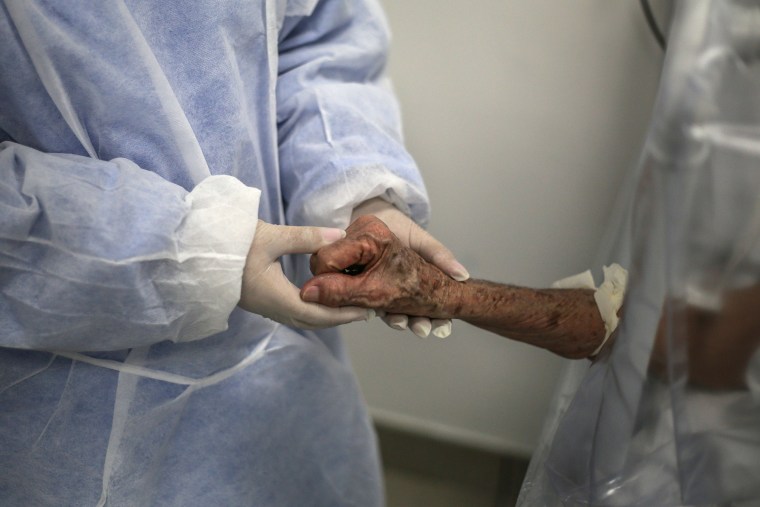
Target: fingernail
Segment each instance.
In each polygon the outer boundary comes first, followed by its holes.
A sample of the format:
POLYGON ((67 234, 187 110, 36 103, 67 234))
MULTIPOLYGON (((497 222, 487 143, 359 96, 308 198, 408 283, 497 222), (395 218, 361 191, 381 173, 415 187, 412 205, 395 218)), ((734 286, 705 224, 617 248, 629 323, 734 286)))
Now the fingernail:
POLYGON ((452 272, 451 270, 452 277, 457 281, 463 282, 469 279, 470 275, 464 266, 459 263, 460 262, 455 261, 452 266, 452 272))
POLYGON ((322 236, 325 241, 332 242, 339 240, 345 237, 346 233, 344 230, 336 228, 322 228, 322 236))
POLYGON ((367 312, 367 316, 366 320, 369 321, 375 318, 376 314, 376 313, 373 309, 369 309, 367 312))
POLYGON ((451 334, 452 326, 452 322, 447 322, 447 323, 440 325, 436 327, 432 330, 432 334, 437 337, 443 339, 447 337, 451 334))
POLYGON ((312 286, 307 288, 303 291, 302 300, 306 302, 319 302, 319 288, 315 286, 312 286))
POLYGON ((431 324, 428 322, 423 322, 421 323, 416 323, 412 326, 412 330, 414 334, 421 338, 426 338, 430 334, 431 328, 431 324))
POLYGON ((407 318, 403 317, 392 317, 389 319, 389 323, 392 328, 398 330, 407 330, 407 318))

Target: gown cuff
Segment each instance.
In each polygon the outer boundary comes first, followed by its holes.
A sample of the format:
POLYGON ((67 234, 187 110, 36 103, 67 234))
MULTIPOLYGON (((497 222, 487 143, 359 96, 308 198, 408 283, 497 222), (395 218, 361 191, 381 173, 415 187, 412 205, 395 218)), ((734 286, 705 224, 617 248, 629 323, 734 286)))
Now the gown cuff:
POLYGON ((176 278, 163 280, 162 287, 165 297, 176 302, 184 302, 192 315, 176 341, 190 341, 206 337, 227 329, 227 320, 240 299, 243 269, 255 232, 258 219, 258 208, 261 193, 259 189, 248 187, 234 177, 219 175, 208 177, 196 186, 185 198, 191 209, 177 232, 177 242, 179 269, 173 274, 176 278))
POLYGON ((356 167, 346 171, 340 182, 313 194, 301 214, 296 218, 297 223, 345 229, 349 225, 351 214, 356 207, 368 200, 379 197, 391 203, 421 226, 426 226, 429 218, 429 207, 427 194, 424 187, 411 182, 382 165, 356 167))

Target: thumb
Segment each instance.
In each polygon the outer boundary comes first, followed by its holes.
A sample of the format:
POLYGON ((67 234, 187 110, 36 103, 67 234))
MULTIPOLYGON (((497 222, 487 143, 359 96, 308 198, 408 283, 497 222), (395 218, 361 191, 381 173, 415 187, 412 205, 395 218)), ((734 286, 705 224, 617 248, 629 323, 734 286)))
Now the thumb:
POLYGON ((346 233, 341 229, 321 227, 289 226, 277 225, 271 233, 270 253, 277 257, 288 254, 309 253, 313 253, 325 246, 345 237, 346 233))
POLYGON ((410 233, 410 243, 417 252, 427 261, 434 265, 455 280, 462 281, 469 279, 470 275, 464 266, 457 261, 453 253, 426 231, 419 227, 414 227, 410 233))

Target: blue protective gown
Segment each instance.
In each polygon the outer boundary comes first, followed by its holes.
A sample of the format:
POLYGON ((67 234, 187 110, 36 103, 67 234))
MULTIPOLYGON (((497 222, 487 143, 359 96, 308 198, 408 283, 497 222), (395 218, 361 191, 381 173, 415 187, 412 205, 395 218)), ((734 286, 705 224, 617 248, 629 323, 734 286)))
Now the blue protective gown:
MULTIPOLYGON (((387 25, 375 0, 220 0, 195 2, 4 0, 0 8, 0 505, 371 506, 382 504, 382 487, 374 434, 352 372, 335 331, 300 332, 236 308, 245 257, 258 219, 295 225, 345 226, 355 204, 380 195, 422 223, 428 216, 427 198, 419 173, 402 145, 397 105, 382 76, 388 43, 387 25)), ((286 272, 297 282, 307 277, 305 258, 287 261, 286 272)))

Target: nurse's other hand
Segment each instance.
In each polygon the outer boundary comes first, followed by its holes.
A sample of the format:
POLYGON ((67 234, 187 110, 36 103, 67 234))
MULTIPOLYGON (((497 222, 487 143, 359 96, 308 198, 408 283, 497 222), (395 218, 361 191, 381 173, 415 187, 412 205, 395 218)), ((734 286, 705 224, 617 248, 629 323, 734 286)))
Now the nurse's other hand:
MULTIPOLYGON (((355 208, 352 217, 352 222, 360 216, 369 214, 380 218, 397 237, 403 246, 410 248, 416 252, 425 260, 435 266, 455 280, 462 281, 469 279, 469 273, 456 259, 452 252, 441 243, 393 205, 380 198, 374 198, 363 203, 355 208)), ((413 317, 403 314, 391 314, 383 316, 384 322, 394 329, 404 330, 408 327, 417 335, 423 337, 428 335, 431 331, 434 335, 442 338, 448 336, 451 332, 451 321, 447 319, 440 320, 419 316, 413 317)))
POLYGON ((403 246, 410 248, 420 255, 425 260, 435 266, 455 280, 462 281, 469 279, 470 275, 464 267, 456 259, 453 253, 441 243, 407 216, 391 204, 379 198, 374 198, 357 207, 352 214, 352 222, 363 215, 373 215, 380 219, 400 241, 403 246))
POLYGON ((456 297, 459 284, 406 245, 379 219, 371 215, 365 215, 356 219, 348 228, 346 238, 324 247, 311 257, 311 271, 316 275, 303 286, 301 293, 302 299, 334 307, 354 305, 381 310, 391 313, 440 319, 450 319, 446 309, 456 297))
POLYGON ((247 257, 244 272, 239 306, 244 309, 290 326, 306 329, 324 328, 361 320, 367 320, 373 316, 373 312, 362 308, 347 306, 332 308, 318 304, 301 301, 298 288, 290 282, 283 273, 279 259, 282 255, 300 253, 312 253, 343 237, 344 233, 338 229, 315 227, 301 227, 274 225, 259 220, 253 241, 247 257))

